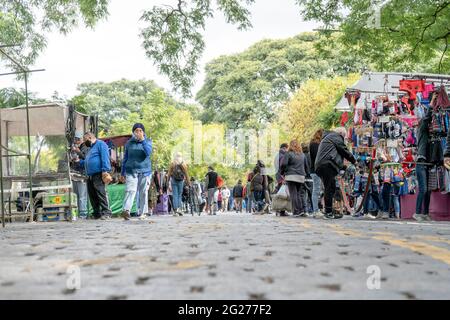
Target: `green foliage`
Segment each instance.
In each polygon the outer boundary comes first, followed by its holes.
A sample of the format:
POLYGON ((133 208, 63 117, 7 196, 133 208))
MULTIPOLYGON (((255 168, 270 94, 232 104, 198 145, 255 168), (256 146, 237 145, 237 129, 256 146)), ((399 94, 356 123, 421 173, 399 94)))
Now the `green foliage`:
MULTIPOLYGON (((103 82, 83 83, 78 85, 78 89, 81 93, 70 100, 76 107, 77 111, 87 114, 96 114, 100 115, 100 122, 99 126, 107 135, 114 121, 124 120, 133 117, 133 121, 137 121, 144 116, 143 105, 147 100, 149 95, 159 92, 163 93, 162 89, 152 80, 140 80, 134 81, 132 80, 123 79, 107 83, 103 82)), ((170 105, 179 110, 190 110, 195 115, 201 114, 198 106, 185 104, 177 101, 164 92, 164 103, 170 105)))
MULTIPOLYGON (((213 0, 195 0, 189 1, 179 0, 176 7, 166 5, 155 6, 150 10, 144 12, 141 18, 148 25, 140 32, 146 54, 158 67, 161 73, 167 76, 176 89, 186 96, 191 96, 190 90, 194 83, 193 79, 198 70, 198 64, 205 47, 202 33, 205 28, 206 20, 214 16, 213 0)), ((248 29, 251 25, 249 19, 250 13, 245 6, 254 2, 254 0, 216 0, 217 10, 223 12, 228 23, 237 24, 239 29, 248 29)))
POLYGON ((346 88, 352 85, 356 80, 361 77, 357 74, 351 74, 346 77, 336 77, 329 79, 313 79, 306 81, 283 108, 279 120, 280 126, 285 126, 289 134, 289 138, 295 138, 302 142, 309 142, 313 135, 319 128, 328 129, 332 128, 339 124, 341 113, 334 110, 334 107, 341 98, 346 88))
POLYGON ((364 63, 358 59, 354 55, 336 47, 329 49, 331 45, 323 45, 319 51, 317 45, 327 39, 321 39, 316 33, 303 33, 295 37, 282 40, 265 40, 257 43, 244 52, 234 55, 220 57, 207 64, 205 84, 197 95, 197 99, 204 108, 202 120, 208 122, 217 122, 226 123, 230 128, 245 127, 258 129, 273 121, 279 108, 301 85, 305 81, 312 78, 328 77, 338 75, 345 75, 351 72, 359 71, 364 67, 364 63))
POLYGON ((349 49, 359 56, 367 58, 374 63, 376 71, 422 71, 445 73, 450 71, 450 60, 449 45, 450 31, 449 27, 450 15, 450 2, 446 0, 433 0, 413 1, 407 0, 373 1, 349 0, 345 1, 327 0, 296 0, 301 7, 303 16, 308 20, 322 21, 325 30, 333 30, 338 29, 340 33, 340 41, 349 49))
MULTIPOLYGON (((19 47, 5 49, 10 54, 20 61, 23 65, 28 66, 33 64, 38 56, 46 46, 46 42, 45 33, 56 30, 64 34, 69 33, 81 20, 87 27, 94 27, 97 21, 107 16, 107 8, 108 0, 0 0, 0 44, 17 44, 19 47)), ((15 69, 15 67, 7 61, 8 65, 15 69)), ((5 59, 2 55, 0 59, 5 59)))
MULTIPOLYGON (((26 103, 26 97, 25 90, 22 89, 18 90, 14 88, 4 88, 0 90, 0 108, 12 108, 27 104, 26 103)), ((47 100, 37 98, 35 94, 29 92, 29 104, 38 104, 45 103, 47 100)))

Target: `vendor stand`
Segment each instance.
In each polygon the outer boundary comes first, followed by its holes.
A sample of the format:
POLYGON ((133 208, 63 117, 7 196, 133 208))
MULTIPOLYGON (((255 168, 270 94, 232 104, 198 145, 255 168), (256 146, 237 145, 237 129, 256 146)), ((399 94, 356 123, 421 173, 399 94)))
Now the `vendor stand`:
MULTIPOLYGON (((433 159, 428 163, 430 170, 429 188, 434 191, 431 196, 430 215, 433 220, 450 220, 450 174, 443 166, 443 152, 446 146, 446 138, 450 124, 450 106, 445 102, 450 83, 450 76, 426 74, 376 73, 366 72, 356 84, 347 90, 335 109, 342 112, 341 125, 347 125, 349 138, 353 152, 358 161, 356 168, 346 176, 347 194, 353 200, 353 208, 357 212, 362 210, 372 196, 382 198, 387 205, 388 210, 400 213, 400 218, 409 219, 414 214, 417 194, 417 181, 415 171, 417 148, 416 130, 419 123, 429 109, 432 110, 433 119, 429 131, 429 142, 433 152, 433 159)), ((384 209, 378 208, 380 212, 384 209)))
POLYGON ((33 221, 36 216, 38 221, 63 220, 70 220, 77 217, 76 195, 72 192, 72 174, 69 164, 69 151, 75 131, 87 131, 93 127, 91 120, 88 116, 75 111, 73 106, 67 106, 56 103, 38 105, 22 106, 6 109, 0 109, 0 131, 2 151, 1 168, 2 166, 3 208, 6 213, 5 220, 10 222, 15 221, 33 221), (20 155, 26 154, 27 140, 31 141, 31 180, 27 173, 29 169, 28 158, 20 155), (27 116, 28 112, 29 127, 26 123, 27 116))

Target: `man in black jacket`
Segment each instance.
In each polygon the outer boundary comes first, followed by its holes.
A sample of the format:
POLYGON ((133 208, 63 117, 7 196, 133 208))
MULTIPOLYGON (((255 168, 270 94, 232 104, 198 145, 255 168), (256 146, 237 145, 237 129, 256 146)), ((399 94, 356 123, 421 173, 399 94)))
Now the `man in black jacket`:
POLYGON ((218 186, 217 183, 218 174, 215 172, 213 167, 209 165, 208 170, 208 172, 205 177, 205 182, 204 186, 205 192, 207 192, 206 196, 207 198, 207 209, 206 207, 207 212, 211 215, 216 215, 217 209, 217 203, 215 203, 214 199, 214 195, 216 191, 218 186))
POLYGON ((352 153, 348 150, 346 145, 345 145, 346 129, 342 127, 338 127, 332 132, 326 132, 320 144, 315 162, 315 167, 316 173, 321 179, 324 185, 325 215, 326 219, 342 218, 342 214, 333 214, 333 199, 336 189, 336 177, 339 173, 339 172, 345 168, 344 163, 344 159, 349 160, 352 164, 356 164, 356 160, 352 153))
POLYGON ((234 186, 233 191, 233 196, 235 203, 235 208, 237 214, 239 212, 242 213, 242 209, 243 193, 243 187, 242 182, 240 179, 237 184, 237 185, 234 186))
POLYGON ((431 195, 431 190, 428 189, 428 185, 431 157, 430 133, 429 130, 432 118, 432 109, 430 106, 425 116, 421 121, 417 129, 417 148, 418 146, 417 154, 416 173, 418 185, 418 191, 416 203, 416 210, 413 218, 418 221, 429 221, 429 210, 431 195))

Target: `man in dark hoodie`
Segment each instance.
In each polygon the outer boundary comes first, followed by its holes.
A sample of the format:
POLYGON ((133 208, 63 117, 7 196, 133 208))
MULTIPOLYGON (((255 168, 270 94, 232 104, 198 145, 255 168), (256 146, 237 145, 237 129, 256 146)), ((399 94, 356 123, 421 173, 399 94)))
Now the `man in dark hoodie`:
POLYGON ((352 153, 347 148, 345 144, 345 140, 347 132, 344 127, 337 127, 334 131, 325 133, 318 150, 315 162, 315 167, 316 173, 321 179, 324 185, 325 190, 324 194, 325 206, 325 219, 329 219, 342 218, 342 214, 333 214, 333 199, 336 189, 336 177, 340 171, 344 169, 344 159, 349 160, 352 164, 356 164, 356 160, 352 153))

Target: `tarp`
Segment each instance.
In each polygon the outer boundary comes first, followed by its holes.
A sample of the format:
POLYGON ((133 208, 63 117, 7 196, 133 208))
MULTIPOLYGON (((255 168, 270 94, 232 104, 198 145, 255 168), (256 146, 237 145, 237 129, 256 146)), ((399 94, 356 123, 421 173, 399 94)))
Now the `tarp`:
MULTIPOLYGON (((65 135, 66 129, 66 120, 69 112, 68 107, 57 103, 52 104, 34 105, 29 105, 30 133, 31 136, 41 135, 42 136, 46 136, 65 135)), ((20 107, 4 109, 0 109, 0 116, 2 128, 2 135, 7 137, 16 136, 27 136, 26 107, 21 105, 20 107)), ((86 127, 87 116, 83 114, 76 112, 76 121, 75 126, 77 131, 85 132, 87 128, 86 127)))
MULTIPOLYGON (((400 92, 398 88, 399 84, 399 81, 403 79, 403 75, 373 72, 365 72, 356 83, 349 88, 347 88, 347 91, 360 91, 361 95, 355 107, 363 108, 366 104, 371 102, 375 97, 384 94, 395 96, 399 94, 400 92)), ((348 111, 352 111, 347 99, 346 99, 344 95, 335 107, 335 110, 343 112, 348 111)))
MULTIPOLYGON (((112 184, 107 186, 107 191, 109 203, 113 216, 117 216, 121 214, 123 206, 123 202, 125 195, 125 189, 126 185, 124 184, 112 184)), ((136 213, 136 198, 132 208, 131 213, 136 213)), ((92 214, 93 212, 92 206, 89 203, 89 214, 92 214)))
POLYGON ((109 142, 113 142, 112 143, 116 148, 123 147, 132 136, 133 135, 122 135, 120 136, 108 137, 104 138, 100 138, 100 140, 101 140, 108 144, 109 142))

